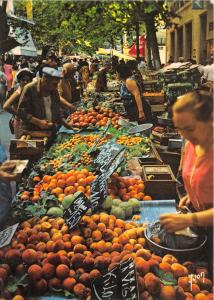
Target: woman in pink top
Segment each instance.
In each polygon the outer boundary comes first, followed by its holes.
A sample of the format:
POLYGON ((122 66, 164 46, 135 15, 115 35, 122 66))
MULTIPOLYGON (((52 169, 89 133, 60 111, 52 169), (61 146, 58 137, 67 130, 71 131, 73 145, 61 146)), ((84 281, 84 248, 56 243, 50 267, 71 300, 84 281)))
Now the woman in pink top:
POLYGON ((13 69, 12 66, 12 62, 10 57, 9 56, 6 60, 5 64, 4 65, 4 72, 7 78, 7 92, 10 92, 12 87, 13 80, 12 69, 13 69))
POLYGON ((189 226, 208 227, 213 225, 214 210, 213 209, 213 101, 212 96, 209 92, 202 90, 198 90, 186 94, 178 98, 173 108, 173 119, 175 127, 179 130, 181 134, 187 141, 184 151, 182 174, 187 195, 180 201, 179 206, 192 205, 194 212, 191 214, 165 214, 160 217, 161 224, 168 230, 172 232, 183 229, 189 226))

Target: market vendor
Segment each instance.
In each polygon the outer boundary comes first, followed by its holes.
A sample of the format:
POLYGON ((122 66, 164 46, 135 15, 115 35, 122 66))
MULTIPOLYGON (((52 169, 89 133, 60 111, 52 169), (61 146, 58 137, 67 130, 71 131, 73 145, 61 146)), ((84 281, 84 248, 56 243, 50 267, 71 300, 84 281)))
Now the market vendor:
POLYGON ((54 131, 59 123, 67 128, 71 128, 63 117, 63 115, 60 106, 60 102, 59 95, 57 89, 58 84, 59 80, 63 78, 62 74, 57 70, 53 68, 48 67, 44 67, 42 71, 42 78, 38 78, 38 80, 31 83, 25 86, 21 95, 19 102, 17 113, 19 117, 23 120, 22 127, 23 125, 23 130, 30 131, 54 131))
POLYGON ((147 102, 143 97, 140 86, 135 77, 132 73, 131 69, 125 64, 123 65, 119 65, 117 68, 117 73, 120 80, 122 80, 122 84, 120 90, 120 95, 121 99, 123 102, 126 112, 130 121, 137 121, 138 123, 153 122, 153 119, 150 106, 147 102))
POLYGON ((33 78, 33 74, 30 70, 29 68, 24 68, 17 72, 16 77, 19 86, 16 90, 7 100, 4 104, 3 109, 8 112, 12 114, 13 116, 10 120, 9 126, 13 128, 11 128, 11 132, 14 133, 16 138, 20 138, 21 134, 21 120, 17 115, 17 108, 19 101, 19 99, 25 85, 31 82, 33 78))
POLYGON ((210 233, 210 231, 207 227, 211 229, 213 225, 213 219, 214 215, 213 210, 213 102, 212 95, 208 92, 201 89, 186 94, 178 98, 177 102, 173 105, 173 119, 175 127, 179 130, 181 134, 187 141, 185 146, 182 169, 182 175, 187 195, 180 201, 179 206, 189 206, 193 213, 188 214, 165 214, 160 217, 160 222, 168 231, 173 232, 183 229, 189 226, 196 226, 206 228, 210 233))
POLYGON ((76 71, 76 69, 72 63, 67 63, 63 65, 62 75, 63 73, 64 78, 61 79, 58 84, 58 90, 60 98, 60 103, 61 101, 62 106, 70 112, 74 112, 76 109, 76 107, 72 104, 72 100, 74 103, 75 99, 72 99, 72 92, 71 81, 76 71))

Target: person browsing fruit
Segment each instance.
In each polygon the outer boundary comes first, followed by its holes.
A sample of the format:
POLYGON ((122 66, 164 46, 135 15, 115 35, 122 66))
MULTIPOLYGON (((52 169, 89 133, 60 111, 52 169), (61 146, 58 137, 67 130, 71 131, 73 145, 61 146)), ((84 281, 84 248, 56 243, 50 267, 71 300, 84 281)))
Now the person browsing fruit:
POLYGON ((23 121, 23 130, 32 131, 50 130, 54 130, 57 124, 63 125, 67 128, 71 128, 64 118, 60 105, 60 100, 58 92, 57 87, 59 80, 63 78, 62 74, 57 70, 53 68, 47 67, 42 68, 42 77, 35 81, 25 86, 21 95, 18 106, 17 114, 23 121))
POLYGON ((182 170, 182 175, 187 195, 179 202, 179 207, 185 206, 192 206, 193 213, 189 214, 165 214, 160 217, 160 223, 169 231, 174 232, 189 226, 207 227, 212 229, 213 223, 213 138, 213 102, 212 95, 207 91, 200 89, 186 94, 178 98, 177 102, 173 105, 173 119, 175 127, 179 130, 181 134, 187 141, 184 151, 182 170))

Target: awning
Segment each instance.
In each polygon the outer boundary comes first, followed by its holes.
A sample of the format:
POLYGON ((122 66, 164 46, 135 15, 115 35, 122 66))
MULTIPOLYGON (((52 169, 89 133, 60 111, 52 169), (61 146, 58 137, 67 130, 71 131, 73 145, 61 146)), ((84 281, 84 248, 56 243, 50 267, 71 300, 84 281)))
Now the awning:
POLYGON ((97 52, 96 50, 96 54, 103 55, 110 55, 114 56, 112 55, 119 57, 120 59, 133 60, 134 58, 129 55, 125 54, 122 53, 118 51, 113 49, 109 49, 99 48, 97 52))
MULTIPOLYGON (((140 57, 144 57, 145 55, 145 45, 146 41, 144 37, 145 36, 140 36, 139 39, 139 43, 140 57)), ((129 51, 129 55, 133 56, 131 57, 136 57, 137 55, 136 43, 134 43, 132 47, 131 47, 129 51)))

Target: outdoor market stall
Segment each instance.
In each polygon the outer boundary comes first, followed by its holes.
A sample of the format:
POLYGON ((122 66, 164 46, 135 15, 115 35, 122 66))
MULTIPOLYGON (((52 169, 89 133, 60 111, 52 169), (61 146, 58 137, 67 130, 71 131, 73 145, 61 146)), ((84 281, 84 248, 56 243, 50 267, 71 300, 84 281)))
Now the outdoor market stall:
MULTIPOLYGON (((157 223, 161 214, 176 212, 176 179, 169 165, 166 165, 159 155, 150 135, 151 128, 136 127, 122 118, 113 105, 113 110, 105 107, 103 103, 108 102, 112 95, 100 95, 99 104, 93 93, 88 95, 87 102, 81 104, 78 110, 68 118, 73 130, 60 128, 54 141, 42 139, 44 145, 49 142, 48 148, 43 147, 35 161, 20 185, 9 216, 5 232, 0 232, 0 275, 1 297, 8 299, 14 295, 33 296, 52 295, 78 299, 191 299, 213 299, 212 286, 205 252, 206 236, 195 235, 189 228, 179 246, 179 236, 171 235, 171 241, 175 242, 173 246, 157 234, 157 223), (186 249, 182 244, 189 245, 186 249)), ((22 152, 25 145, 29 153, 38 148, 37 141, 29 139, 17 141, 15 145, 22 152)), ((158 96, 163 103, 163 95, 158 93, 149 97, 158 96)), ((11 143, 11 153, 14 148, 11 143)), ((23 298, 13 298, 19 300, 23 298)))

